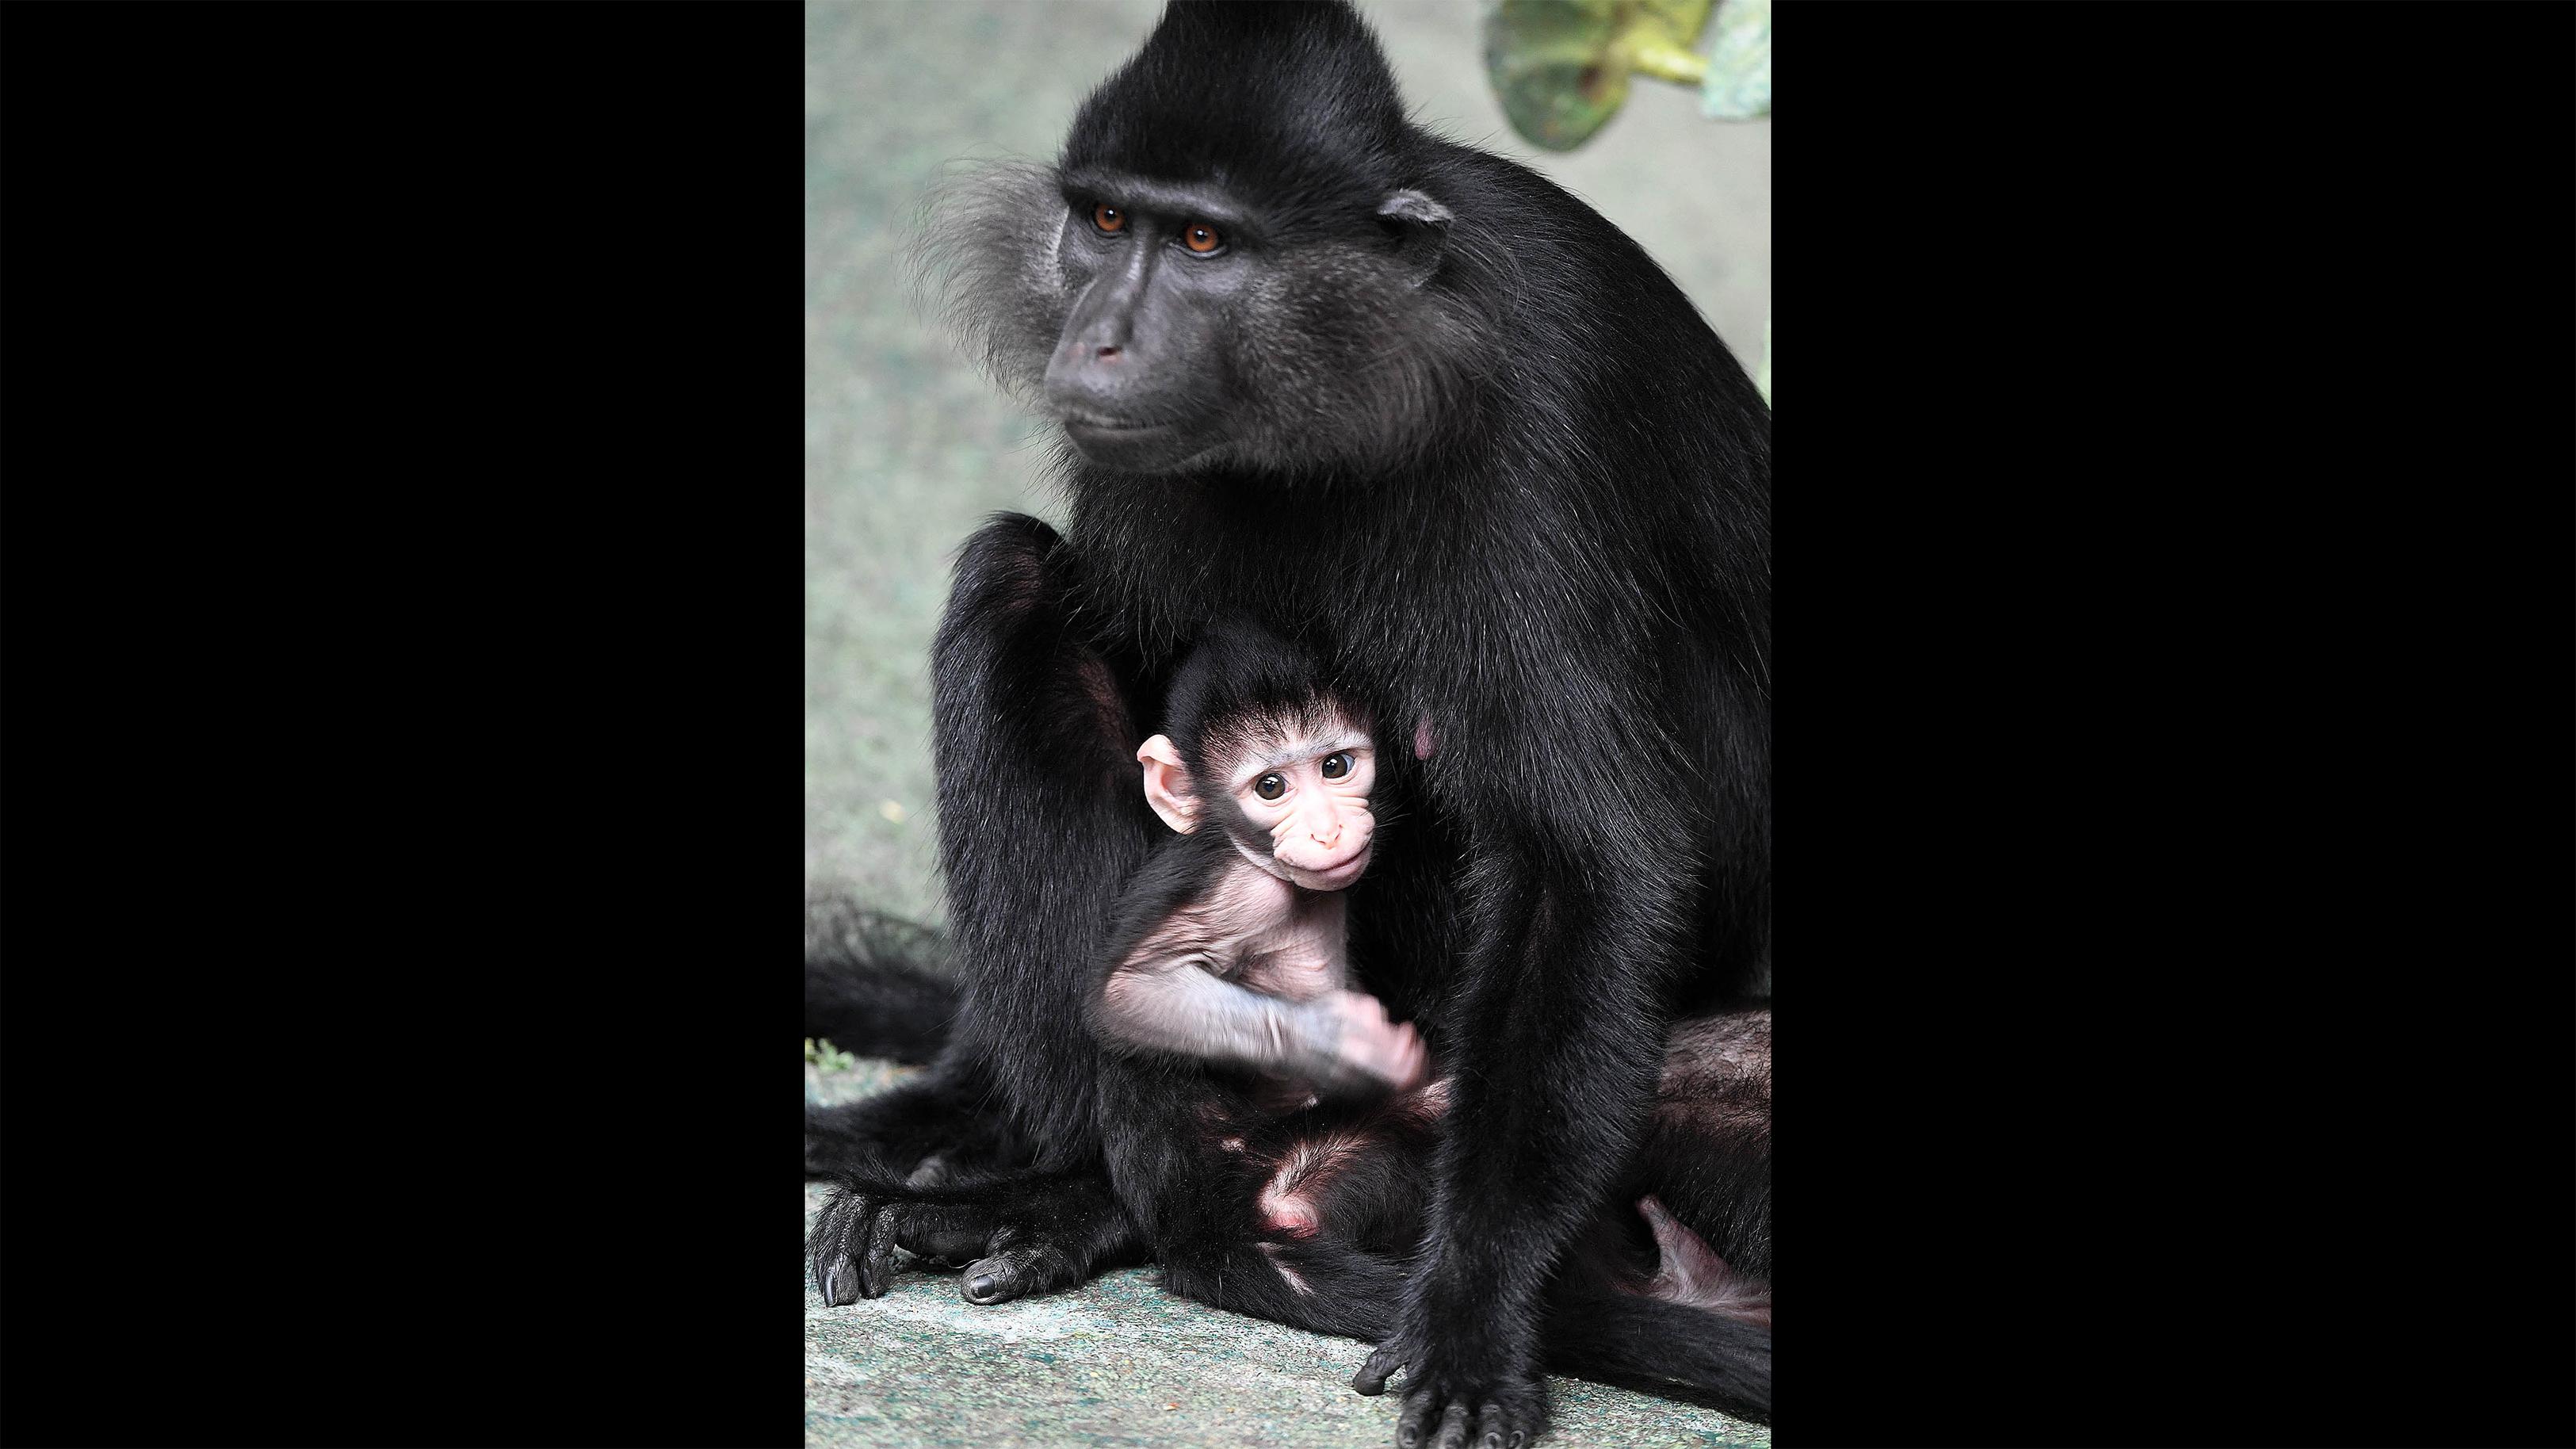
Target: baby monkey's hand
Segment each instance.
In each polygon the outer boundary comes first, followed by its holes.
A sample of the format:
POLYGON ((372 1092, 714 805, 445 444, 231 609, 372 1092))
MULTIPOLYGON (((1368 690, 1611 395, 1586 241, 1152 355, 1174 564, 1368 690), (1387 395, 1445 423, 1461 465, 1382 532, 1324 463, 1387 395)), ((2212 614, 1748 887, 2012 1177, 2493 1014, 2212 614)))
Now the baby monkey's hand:
POLYGON ((1427 1077, 1427 1052, 1413 1026, 1390 1021, 1379 999, 1364 993, 1338 989, 1324 998, 1342 1025, 1334 1053, 1340 1066, 1385 1083, 1393 1091, 1405 1091, 1421 1085, 1427 1077))

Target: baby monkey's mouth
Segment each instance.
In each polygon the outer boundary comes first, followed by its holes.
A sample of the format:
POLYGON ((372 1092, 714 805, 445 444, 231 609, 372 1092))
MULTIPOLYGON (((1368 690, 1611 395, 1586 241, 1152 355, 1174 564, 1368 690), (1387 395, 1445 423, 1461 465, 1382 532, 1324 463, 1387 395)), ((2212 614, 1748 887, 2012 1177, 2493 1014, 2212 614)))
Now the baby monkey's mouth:
POLYGON ((1297 883, 1310 889, 1335 890, 1344 888, 1355 882, 1364 872, 1369 862, 1374 842, 1368 842, 1340 860, 1317 866, 1280 862, 1288 868, 1297 883))

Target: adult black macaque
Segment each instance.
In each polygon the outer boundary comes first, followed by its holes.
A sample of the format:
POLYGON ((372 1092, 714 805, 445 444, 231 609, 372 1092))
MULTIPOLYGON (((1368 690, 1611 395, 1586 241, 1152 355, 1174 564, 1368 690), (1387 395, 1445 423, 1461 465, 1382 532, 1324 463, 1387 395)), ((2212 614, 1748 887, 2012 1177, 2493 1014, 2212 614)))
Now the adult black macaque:
MULTIPOLYGON (((1244 1205, 1217 1190, 1191 1075, 1107 1053, 1078 1031, 1116 899, 1143 859, 1153 822, 1134 786, 1134 749, 1177 656, 1214 617, 1243 614, 1324 659, 1337 690, 1379 721, 1415 722, 1414 749, 1387 751, 1378 791, 1408 816, 1351 899, 1352 949, 1372 992, 1420 1028, 1452 1076, 1422 1237, 1382 1341, 1353 1384, 1368 1393, 1407 1370, 1398 1442, 1518 1444, 1546 1424, 1539 1352, 1550 1280, 1644 1149, 1675 1021, 1769 995, 1769 413, 1740 367, 1661 270, 1606 220, 1528 169, 1413 128, 1367 27, 1345 5, 1176 3, 1133 60, 1084 102, 1056 168, 1010 175, 945 210, 934 236, 956 314, 997 372, 1064 423, 1070 532, 1000 517, 963 550, 933 659, 941 844, 963 1003, 950 1047, 921 1082, 828 1124, 820 1157, 878 1170, 849 1180, 815 1252, 831 1298, 862 1287, 849 1243, 896 1232, 884 1167, 1018 1175, 899 1201, 946 1258, 1007 1244, 969 1270, 968 1294, 990 1299, 1055 1288, 1148 1246, 1176 1291, 1323 1328, 1245 1235, 1244 1205), (1002 1127, 973 1111, 988 1090, 1008 1112, 1002 1127)), ((1719 1190, 1661 1203, 1723 1252, 1734 1206, 1719 1190)))

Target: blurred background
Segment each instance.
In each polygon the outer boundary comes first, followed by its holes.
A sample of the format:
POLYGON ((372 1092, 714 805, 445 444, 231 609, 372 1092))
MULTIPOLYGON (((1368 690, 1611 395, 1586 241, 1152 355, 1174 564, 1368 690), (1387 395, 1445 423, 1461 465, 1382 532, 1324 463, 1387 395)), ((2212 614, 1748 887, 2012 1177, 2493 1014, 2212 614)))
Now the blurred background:
MULTIPOLYGON (((808 891, 842 892, 917 920, 939 921, 926 657, 956 547, 986 514, 1025 511, 1062 525, 1064 508, 1042 479, 1038 424, 1006 402, 910 301, 901 258, 922 194, 944 163, 959 159, 1052 159, 1077 102, 1135 49, 1160 13, 1161 0, 814 0, 805 7, 805 870, 808 891)), ((1692 88, 1638 80, 1621 110, 1577 151, 1542 151, 1512 132, 1485 76, 1481 6, 1470 0, 1360 0, 1385 46, 1416 120, 1459 140, 1524 161, 1585 200, 1646 247, 1752 372, 1770 311, 1770 121, 1706 121, 1692 88)))

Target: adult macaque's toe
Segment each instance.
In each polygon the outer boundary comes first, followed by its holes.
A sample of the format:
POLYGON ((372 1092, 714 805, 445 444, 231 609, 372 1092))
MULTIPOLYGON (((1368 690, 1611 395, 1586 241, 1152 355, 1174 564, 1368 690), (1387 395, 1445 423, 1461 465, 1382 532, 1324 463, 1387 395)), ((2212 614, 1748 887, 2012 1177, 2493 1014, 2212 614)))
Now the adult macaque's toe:
POLYGON ((874 1221, 867 1199, 857 1194, 843 1192, 826 1205, 808 1245, 815 1284, 827 1304, 837 1306, 856 1301, 861 1294, 860 1275, 851 1259, 865 1248, 865 1234, 874 1221))
POLYGON ((1008 1262, 1001 1257, 990 1257, 972 1264, 967 1268, 960 1292, 966 1301, 979 1305, 990 1305, 1018 1296, 1017 1274, 1008 1262))
POLYGON ((860 1276, 848 1258, 838 1258, 826 1266, 823 1295, 827 1305, 840 1306, 856 1302, 861 1296, 860 1276))
POLYGON ((890 1208, 880 1214, 866 1241, 860 1267, 860 1288, 863 1295, 872 1300, 882 1296, 891 1288, 897 1269, 894 1253, 899 1210, 890 1208))
POLYGON ((1405 1353, 1397 1342, 1391 1339, 1375 1347, 1351 1381, 1351 1388, 1364 1395, 1375 1396, 1384 1392, 1389 1377, 1405 1365, 1405 1353))

